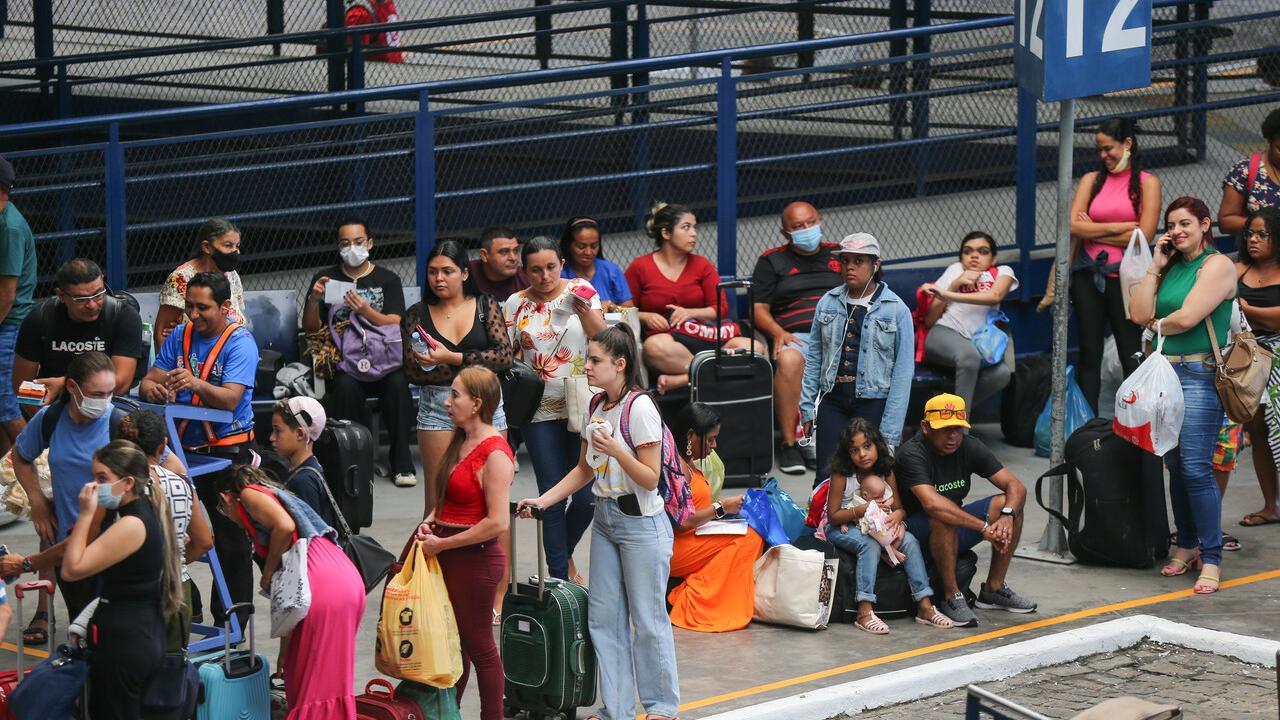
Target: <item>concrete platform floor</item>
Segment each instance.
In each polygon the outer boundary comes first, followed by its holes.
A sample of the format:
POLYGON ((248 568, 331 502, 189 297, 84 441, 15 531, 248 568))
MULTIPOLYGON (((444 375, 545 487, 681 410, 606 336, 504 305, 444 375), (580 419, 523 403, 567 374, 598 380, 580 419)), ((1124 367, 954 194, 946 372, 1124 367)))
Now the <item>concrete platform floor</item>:
MULTIPOLYGON (((871 636, 843 623, 820 633, 756 624, 738 632, 714 635, 675 630, 684 718, 697 718, 813 689, 1130 614, 1145 613, 1210 628, 1280 639, 1280 525, 1251 529, 1237 526, 1238 519, 1262 505, 1250 456, 1245 452, 1224 502, 1224 526, 1240 538, 1245 548, 1224 558, 1224 590, 1213 596, 1191 596, 1192 575, 1166 580, 1154 569, 1144 571, 1047 564, 1015 559, 1008 582, 1041 605, 1032 616, 979 610, 980 628, 941 631, 917 625, 907 619, 890 619, 890 636, 871 636)), ((401 489, 384 480, 375 485, 376 526, 365 531, 390 549, 398 550, 422 515, 422 487, 401 489)), ((1030 486, 1049 463, 1028 450, 1004 445, 997 425, 980 425, 974 430, 1023 481, 1030 486)), ((378 613, 376 594, 370 596, 357 643, 356 682, 358 691, 375 673, 372 650, 378 613)), ((534 528, 531 521, 517 522, 518 574, 535 573, 534 528)), ((28 523, 16 523, 0 530, 0 540, 14 552, 32 552, 37 544, 28 523)), ((520 498, 537 494, 531 466, 524 453, 511 497, 520 498)), ((1048 517, 1039 507, 1028 507, 1024 542, 1036 541, 1048 517)), ((811 483, 807 476, 778 475, 785 490, 804 498, 811 483)), ((276 648, 263 621, 256 633, 258 648, 274 660, 276 648)), ((468 720, 480 717, 473 689, 467 692, 463 715, 468 720)), ((587 541, 575 553, 580 567, 590 579, 587 541)), ((14 667, 13 646, 6 645, 0 668, 14 667)), ((254 596, 260 618, 268 617, 267 600, 254 596)), ((204 566, 196 566, 195 575, 205 587, 209 576, 204 566)), ((989 553, 980 548, 980 578, 984 576, 989 553)), ((976 481, 973 498, 988 490, 985 481, 976 481)), ((11 644, 17 635, 16 620, 4 639, 11 644)), ((28 600, 27 617, 35 609, 28 600)))

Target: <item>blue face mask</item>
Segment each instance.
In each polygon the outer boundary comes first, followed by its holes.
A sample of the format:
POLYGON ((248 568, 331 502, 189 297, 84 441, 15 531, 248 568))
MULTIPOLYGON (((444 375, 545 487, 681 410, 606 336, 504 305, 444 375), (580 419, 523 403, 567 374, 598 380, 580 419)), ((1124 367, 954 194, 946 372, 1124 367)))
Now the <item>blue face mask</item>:
POLYGON ((812 252, 818 248, 822 237, 821 227, 819 223, 812 226, 799 230, 791 231, 790 236, 792 241, 799 250, 806 252, 812 252))
POLYGON ((120 504, 121 498, 113 494, 112 488, 115 483, 104 484, 98 484, 97 490, 99 506, 108 509, 116 509, 120 504))

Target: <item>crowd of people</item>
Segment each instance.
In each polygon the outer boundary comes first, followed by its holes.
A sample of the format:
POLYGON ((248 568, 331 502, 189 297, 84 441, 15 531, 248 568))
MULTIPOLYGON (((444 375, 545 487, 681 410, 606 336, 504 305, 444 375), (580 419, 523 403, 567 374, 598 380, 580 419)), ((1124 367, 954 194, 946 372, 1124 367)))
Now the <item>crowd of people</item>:
MULTIPOLYGON (((985 541, 993 558, 975 607, 1023 613, 1038 607, 1006 582, 1012 555, 1022 533, 1027 488, 969 428, 972 409, 1007 386, 1015 365, 1014 343, 986 358, 973 340, 1020 282, 990 233, 976 229, 959 238, 957 259, 924 287, 892 289, 885 279, 881 239, 861 231, 827 242, 819 209, 797 200, 780 212, 782 244, 761 254, 753 271, 755 337, 730 317, 714 264, 697 253, 697 217, 684 205, 658 203, 643 228, 657 247, 622 268, 606 259, 602 225, 586 215, 570 218, 559 238, 518 239, 509 227, 485 228, 474 260, 460 242, 442 241, 427 255, 421 300, 407 307, 399 275, 373 261, 374 236, 365 220, 345 217, 335 225, 335 265, 318 271, 302 292, 300 322, 315 371, 328 379, 323 400, 291 396, 273 406, 268 438, 260 438, 252 410, 259 356, 238 270, 242 239, 234 224, 217 218, 199 227, 193 254, 165 281, 151 339, 144 337, 138 309, 108 288, 96 262, 77 257, 58 268, 53 298, 37 301, 33 234, 9 196, 15 170, 0 157, 0 450, 9 451, 41 545, 36 554, 0 556, 0 575, 39 573, 53 579, 94 649, 90 703, 95 718, 138 718, 141 692, 167 650, 183 647, 204 607, 184 564, 215 547, 232 603, 252 602, 254 563, 264 591, 295 541, 308 539, 307 573, 327 589, 282 642, 278 665, 294 719, 354 717, 352 683, 356 630, 366 608, 358 572, 336 544, 340 517, 313 449, 330 417, 371 424, 368 397, 379 399, 395 485, 417 485, 409 429, 416 426, 425 494, 416 541, 439 560, 456 615, 465 667, 459 699, 474 665, 485 720, 502 717, 503 670, 493 635, 508 575, 509 497, 518 446, 525 445, 539 494, 518 504, 540 512, 550 576, 586 584, 573 552, 590 529, 590 633, 598 660, 603 719, 631 717, 638 692, 650 720, 675 717, 679 699, 672 626, 713 633, 742 629, 753 618, 753 565, 766 544, 759 534, 699 535, 696 528, 741 511, 744 497, 722 493, 711 472, 722 418, 709 404, 688 403, 666 424, 654 396, 680 392, 695 354, 718 345, 771 357, 779 469, 830 480, 823 532, 830 543, 856 557, 857 628, 876 635, 891 630, 875 613, 877 570, 884 561, 905 566, 917 622, 939 629, 977 625, 950 559, 985 541), (123 411, 112 401, 135 387, 141 401, 227 410, 228 422, 189 422, 177 428, 183 454, 228 459, 230 468, 189 480, 152 410, 123 411), (951 375, 955 389, 928 399, 918 428, 904 428, 917 358, 951 375), (668 519, 658 485, 672 462, 689 478, 693 513, 679 522, 668 519), (535 406, 518 418, 499 378, 519 363, 544 385, 535 406), (356 353, 348 339, 356 333, 399 338, 395 356, 356 353), (52 492, 41 488, 34 463, 48 452, 52 492), (987 478, 998 493, 971 500, 974 474, 987 478), (18 405, 32 384, 44 387, 42 401, 18 405), (268 447, 286 471, 266 473, 268 447), (411 385, 419 389, 416 425, 410 416, 411 385)), ((1111 400, 1099 396, 1103 339, 1110 329, 1126 374, 1152 349, 1143 332, 1160 334, 1183 389, 1186 413, 1177 449, 1166 455, 1177 540, 1164 576, 1197 571, 1196 593, 1217 591, 1223 552, 1240 544, 1222 531, 1221 497, 1245 435, 1250 439, 1264 506, 1239 521, 1246 527, 1280 522, 1280 360, 1271 369, 1262 410, 1242 428, 1228 421, 1213 386, 1213 347, 1246 327, 1280 357, 1280 109, 1261 124, 1266 149, 1241 160, 1225 177, 1217 226, 1240 239, 1235 262, 1215 248, 1212 213, 1203 200, 1183 196, 1163 206, 1160 180, 1145 168, 1134 122, 1121 117, 1102 124, 1095 138, 1101 166, 1081 179, 1072 208, 1072 305, 1080 342, 1079 385, 1094 408, 1111 400), (1120 256, 1133 237, 1153 245, 1152 266, 1130 294, 1117 277, 1120 256)), ((31 643, 48 637, 44 608, 23 631, 31 643)), ((222 624, 228 611, 213 591, 210 612, 222 624)))

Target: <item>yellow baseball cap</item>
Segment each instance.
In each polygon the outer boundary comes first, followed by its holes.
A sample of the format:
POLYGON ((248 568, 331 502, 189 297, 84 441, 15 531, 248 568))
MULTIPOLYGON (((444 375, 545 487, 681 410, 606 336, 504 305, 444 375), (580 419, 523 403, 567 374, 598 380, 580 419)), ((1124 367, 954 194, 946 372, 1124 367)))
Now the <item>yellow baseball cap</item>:
POLYGON ((964 399, 954 394, 940 394, 928 400, 925 405, 924 418, 933 430, 954 426, 970 428, 964 399))

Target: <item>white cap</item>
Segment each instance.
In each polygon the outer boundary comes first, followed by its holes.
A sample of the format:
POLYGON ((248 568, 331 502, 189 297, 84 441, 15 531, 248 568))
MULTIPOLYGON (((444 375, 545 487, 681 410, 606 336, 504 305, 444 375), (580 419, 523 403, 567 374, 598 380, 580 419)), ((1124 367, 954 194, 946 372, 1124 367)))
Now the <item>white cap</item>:
POLYGON ((834 250, 832 254, 861 254, 881 257, 881 249, 878 240, 869 233, 859 232, 844 237, 839 243, 839 247, 834 250))
POLYGON ((320 402, 313 398, 307 397, 290 397, 285 402, 290 412, 312 442, 318 440, 325 427, 327 420, 326 412, 320 402))

